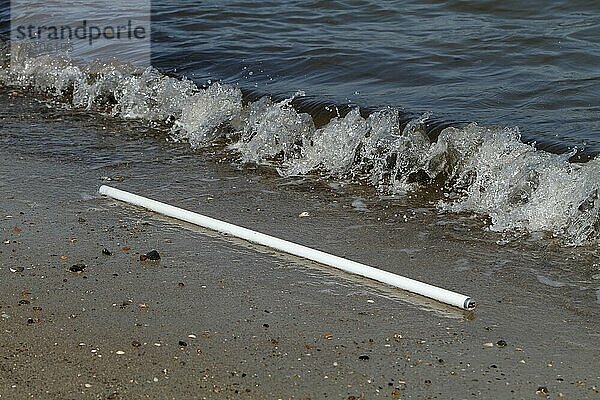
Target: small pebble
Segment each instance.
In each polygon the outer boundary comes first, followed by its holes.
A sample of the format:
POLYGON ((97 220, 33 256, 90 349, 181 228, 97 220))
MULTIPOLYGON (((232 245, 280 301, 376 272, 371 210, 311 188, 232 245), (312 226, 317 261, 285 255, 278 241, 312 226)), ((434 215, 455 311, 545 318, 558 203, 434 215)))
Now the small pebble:
POLYGON ((188 335, 188 338, 192 338, 193 339, 197 338, 197 336, 193 334, 188 335))
POLYGON ((10 271, 14 273, 17 272, 23 272, 25 268, 20 266, 18 267, 10 268, 10 271))
POLYGON ((104 255, 111 256, 112 254, 113 253, 106 248, 105 247, 102 251, 103 256, 104 255))
POLYGON ((184 341, 181 341, 181 339, 178 343, 180 347, 186 347, 187 345, 188 344, 184 341))
POLYGON ((87 388, 91 388, 93 386, 91 384, 87 383, 83 385, 87 388))
POLYGON ((134 347, 140 347, 141 345, 141 343, 139 341, 135 340, 131 342, 131 345, 134 347))
POLYGON ((503 347, 502 348, 507 346, 507 342, 504 340, 500 340, 497 342, 497 346, 499 347, 503 347))
POLYGON ((160 261, 161 258, 159 253, 155 250, 153 250, 149 252, 140 256, 140 261, 144 262, 147 261, 160 261))
POLYGON ((116 351, 117 356, 118 355, 122 355, 126 353, 125 352, 121 350, 120 350, 116 351))
POLYGON ((492 347, 495 345, 491 342, 487 342, 482 344, 484 345, 482 346, 487 347, 492 347))
POLYGON ((86 267, 86 265, 84 264, 74 264, 68 269, 72 272, 75 273, 79 273, 83 272, 86 267))
POLYGON ((371 358, 367 355, 362 355, 358 357, 360 360, 368 360, 371 358))
POLYGON ((536 394, 539 395, 544 396, 548 396, 549 394, 549 392, 548 388, 544 386, 540 386, 536 391, 536 394))
POLYGON ((299 217, 308 217, 311 215, 307 212, 303 212, 299 214, 299 217))

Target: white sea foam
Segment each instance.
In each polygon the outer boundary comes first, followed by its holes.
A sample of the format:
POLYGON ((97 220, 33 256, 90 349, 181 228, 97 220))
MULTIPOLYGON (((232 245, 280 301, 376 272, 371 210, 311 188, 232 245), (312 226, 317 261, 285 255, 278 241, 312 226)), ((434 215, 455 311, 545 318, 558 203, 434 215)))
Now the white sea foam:
POLYGON ((322 128, 318 129, 312 136, 303 138, 302 145, 302 157, 290 161, 280 171, 285 175, 302 175, 318 169, 330 174, 338 176, 343 176, 345 172, 349 170, 352 164, 356 150, 367 131, 366 121, 361 117, 358 109, 354 109, 342 118, 335 118, 322 128))
POLYGON ((568 163, 568 157, 573 154, 557 155, 538 150, 520 141, 519 129, 498 127, 480 127, 474 123, 462 129, 449 128, 444 130, 430 152, 428 173, 433 174, 447 173, 446 189, 457 197, 452 202, 440 202, 440 208, 451 211, 472 211, 491 216, 491 230, 499 231, 516 230, 547 231, 557 235, 566 236, 572 244, 580 244, 597 236, 596 227, 599 218, 597 197, 599 164, 597 159, 584 164, 568 163))
POLYGON ((219 136, 223 133, 222 125, 229 122, 240 115, 242 107, 242 94, 240 90, 231 86, 215 83, 206 89, 199 92, 188 98, 181 108, 181 115, 175 119, 171 134, 177 139, 187 139, 192 147, 196 148, 208 145, 219 136))
POLYGON ((231 146, 239 152, 244 162, 253 162, 257 163, 270 162, 280 155, 284 162, 301 157, 302 141, 311 137, 315 129, 312 118, 307 113, 298 113, 291 105, 292 98, 273 103, 267 96, 249 105, 246 114, 242 117, 239 126, 240 140, 231 146))

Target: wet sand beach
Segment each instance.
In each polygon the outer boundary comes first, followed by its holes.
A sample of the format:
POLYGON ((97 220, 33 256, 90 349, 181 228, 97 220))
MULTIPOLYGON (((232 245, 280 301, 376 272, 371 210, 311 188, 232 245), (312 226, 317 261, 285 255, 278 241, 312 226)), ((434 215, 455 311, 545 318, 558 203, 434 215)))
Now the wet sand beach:
POLYGON ((549 398, 589 399, 600 398, 600 342, 597 256, 593 249, 566 248, 549 241, 522 239, 499 245, 502 235, 481 229, 483 222, 475 217, 448 218, 425 200, 420 208, 400 198, 381 205, 372 189, 332 181, 322 182, 281 178, 267 168, 238 170, 219 150, 194 153, 151 130, 106 117, 89 118, 85 113, 46 107, 44 103, 2 93, 0 171, 0 330, 0 397, 8 399, 233 399, 483 398, 514 399, 549 398), (98 196, 97 189, 104 183, 472 296, 479 303, 474 312, 465 312, 358 278, 350 278, 327 268, 203 230, 98 196), (160 262, 140 262, 140 255, 154 249, 161 254, 160 262), (72 265, 84 265, 83 272, 71 272, 72 265))

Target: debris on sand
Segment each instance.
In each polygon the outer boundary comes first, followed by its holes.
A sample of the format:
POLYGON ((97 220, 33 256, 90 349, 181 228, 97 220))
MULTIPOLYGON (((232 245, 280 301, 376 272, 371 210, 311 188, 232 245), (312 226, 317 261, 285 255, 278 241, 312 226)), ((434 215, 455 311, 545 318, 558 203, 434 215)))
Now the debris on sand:
POLYGON ((161 258, 159 253, 155 250, 153 250, 145 254, 141 255, 140 256, 140 261, 143 262, 148 262, 146 261, 155 262, 160 261, 161 258))
POLYGON ((536 394, 542 396, 547 396, 549 395, 549 391, 547 387, 543 386, 541 386, 536 390, 536 394))
POLYGON ((87 266, 84 264, 73 264, 69 269, 71 272, 76 273, 80 273, 84 271, 84 270, 87 266))

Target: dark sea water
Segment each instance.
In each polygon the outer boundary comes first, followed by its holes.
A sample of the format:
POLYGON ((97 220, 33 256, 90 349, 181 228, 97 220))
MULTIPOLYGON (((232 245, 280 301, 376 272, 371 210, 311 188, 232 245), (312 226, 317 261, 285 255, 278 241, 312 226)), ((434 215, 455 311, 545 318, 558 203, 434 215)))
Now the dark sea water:
POLYGON ((363 107, 394 106, 413 112, 433 111, 435 117, 448 120, 519 126, 525 138, 564 147, 574 146, 600 151, 600 3, 592 1, 296 1, 259 2, 237 1, 182 1, 166 5, 154 3, 154 65, 168 71, 174 71, 202 82, 208 79, 225 81, 266 94, 290 95, 299 89, 316 100, 358 104, 363 107))
POLYGON ((5 37, 0 83, 7 90, 18 89, 51 97, 72 109, 93 110, 113 117, 145 121, 166 131, 171 140, 188 142, 195 151, 217 147, 243 165, 263 165, 286 177, 308 177, 312 179, 339 179, 372 186, 382 198, 426 193, 441 212, 479 214, 488 217, 491 231, 524 233, 539 232, 564 239, 565 244, 595 244, 600 236, 600 159, 594 158, 600 151, 600 3, 589 1, 524 2, 460 1, 283 1, 271 2, 219 1, 152 3, 152 69, 134 70, 117 62, 80 65, 62 57, 29 59, 9 66, 7 34, 10 14, 6 3, 0 10, 0 31, 5 37))

